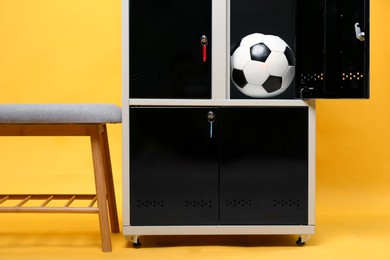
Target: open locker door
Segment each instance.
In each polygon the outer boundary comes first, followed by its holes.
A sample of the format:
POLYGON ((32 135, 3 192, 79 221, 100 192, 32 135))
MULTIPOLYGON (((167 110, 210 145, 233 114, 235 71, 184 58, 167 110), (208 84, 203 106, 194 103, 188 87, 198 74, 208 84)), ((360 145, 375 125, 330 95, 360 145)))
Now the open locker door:
POLYGON ((297 0, 296 35, 296 98, 369 98, 369 0, 297 0))

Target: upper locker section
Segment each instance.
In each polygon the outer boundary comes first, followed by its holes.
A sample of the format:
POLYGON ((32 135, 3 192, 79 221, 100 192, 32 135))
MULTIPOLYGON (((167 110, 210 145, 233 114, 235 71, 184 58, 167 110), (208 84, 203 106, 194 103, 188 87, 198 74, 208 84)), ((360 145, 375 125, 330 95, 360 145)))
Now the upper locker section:
POLYGON ((129 67, 130 98, 149 98, 172 99, 184 98, 207 99, 211 98, 211 4, 212 0, 191 0, 187 1, 177 0, 129 0, 129 42, 130 46, 129 55, 129 67))
POLYGON ((129 3, 129 57, 129 71, 124 67, 125 73, 129 73, 129 98, 134 99, 297 99, 320 98, 369 98, 369 0, 187 0, 123 0, 129 3))
POLYGON ((230 0, 230 86, 229 93, 231 99, 256 98, 286 99, 303 98, 369 98, 369 0, 230 0))

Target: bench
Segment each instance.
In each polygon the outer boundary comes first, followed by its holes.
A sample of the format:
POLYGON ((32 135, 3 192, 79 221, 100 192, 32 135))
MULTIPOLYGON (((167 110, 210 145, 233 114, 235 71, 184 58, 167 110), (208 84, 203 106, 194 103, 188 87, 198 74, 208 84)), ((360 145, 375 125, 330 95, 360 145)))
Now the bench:
POLYGON ((83 213, 97 213, 99 217, 102 251, 107 252, 112 251, 110 228, 113 233, 119 233, 119 226, 110 157, 106 124, 113 123, 121 123, 121 108, 111 104, 1 104, 0 109, 0 136, 89 136, 91 141, 93 163, 96 194, 0 194, 0 209, 0 213, 83 213), (31 200, 40 200, 37 206, 23 206, 31 200), (55 200, 67 201, 63 206, 51 206, 55 200), (86 206, 71 206, 77 201, 87 202, 86 206), (9 204, 10 200, 16 203, 11 206, 2 206, 1 204, 9 204))

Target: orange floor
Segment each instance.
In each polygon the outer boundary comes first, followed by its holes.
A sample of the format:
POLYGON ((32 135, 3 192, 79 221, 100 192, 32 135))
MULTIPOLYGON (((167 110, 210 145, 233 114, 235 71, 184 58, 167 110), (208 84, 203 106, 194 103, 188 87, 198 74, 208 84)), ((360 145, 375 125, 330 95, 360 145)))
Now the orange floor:
POLYGON ((296 236, 161 236, 141 237, 142 248, 136 249, 119 234, 114 234, 112 238, 113 244, 113 253, 103 253, 100 248, 100 240, 97 215, 53 214, 22 214, 6 213, 0 215, 0 259, 143 259, 241 259, 390 259, 390 192, 378 190, 374 191, 363 190, 355 193, 350 190, 329 191, 324 187, 317 187, 317 225, 316 232, 304 247, 294 246, 296 236))

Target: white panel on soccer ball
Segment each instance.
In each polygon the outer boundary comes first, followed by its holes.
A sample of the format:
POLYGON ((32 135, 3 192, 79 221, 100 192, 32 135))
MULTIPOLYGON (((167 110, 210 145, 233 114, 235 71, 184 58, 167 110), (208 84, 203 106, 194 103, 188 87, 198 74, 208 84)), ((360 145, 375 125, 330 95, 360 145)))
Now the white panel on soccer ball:
POLYGON ((254 33, 242 38, 240 45, 243 46, 251 47, 256 44, 262 42, 265 37, 265 35, 260 33, 254 33))
POLYGON ((261 86, 267 79, 269 77, 269 73, 265 63, 260 62, 256 61, 250 61, 245 67, 243 71, 246 79, 248 83, 261 86))
POLYGON ((285 52, 286 46, 288 46, 286 42, 283 41, 280 37, 272 35, 266 35, 263 41, 271 51, 285 52))
POLYGON ((295 67, 290 65, 286 72, 282 78, 282 89, 285 89, 289 87, 293 80, 295 75, 295 67))
POLYGON ((275 76, 282 77, 285 73, 288 67, 289 67, 287 59, 284 53, 278 52, 271 52, 271 53, 268 57, 265 63, 268 69, 270 75, 275 76))
POLYGON ((263 87, 258 85, 248 84, 243 88, 241 90, 245 95, 256 98, 260 98, 269 96, 269 92, 268 94, 263 87))
POLYGON ((243 70, 246 65, 247 65, 250 60, 251 62, 250 52, 250 48, 245 46, 241 46, 236 49, 231 58, 231 67, 236 69, 243 70))

